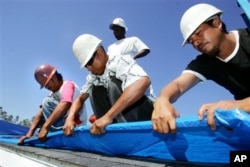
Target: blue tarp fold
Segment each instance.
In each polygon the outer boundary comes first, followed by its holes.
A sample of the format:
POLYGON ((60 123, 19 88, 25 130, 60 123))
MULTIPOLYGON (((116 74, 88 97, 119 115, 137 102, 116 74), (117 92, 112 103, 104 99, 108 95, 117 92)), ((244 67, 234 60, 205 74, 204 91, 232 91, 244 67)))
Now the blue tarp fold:
MULTIPOLYGON (((207 124, 206 119, 201 121, 195 116, 179 118, 177 120, 178 133, 174 134, 159 134, 153 130, 151 121, 127 123, 112 124, 106 127, 106 133, 102 135, 93 135, 89 133, 89 126, 84 126, 75 128, 75 134, 69 137, 65 136, 62 131, 54 132, 48 134, 48 140, 45 142, 40 142, 36 137, 26 140, 25 144, 37 147, 52 148, 65 149, 95 152, 110 155, 134 156, 156 158, 155 159, 206 163, 229 163, 230 151, 241 150, 250 150, 250 142, 248 141, 250 137, 250 115, 246 112, 236 109, 234 110, 217 110, 215 113, 217 127, 217 131, 212 131, 207 124)), ((0 138, 0 142, 9 142, 6 140, 0 138)))

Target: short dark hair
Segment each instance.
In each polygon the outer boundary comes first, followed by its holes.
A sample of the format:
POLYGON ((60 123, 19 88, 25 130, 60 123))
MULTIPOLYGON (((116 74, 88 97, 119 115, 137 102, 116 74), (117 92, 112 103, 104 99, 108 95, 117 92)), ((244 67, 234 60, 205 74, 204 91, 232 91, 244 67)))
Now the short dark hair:
MULTIPOLYGON (((222 31, 225 31, 223 32, 228 33, 227 28, 225 23, 221 20, 222 26, 222 31)), ((213 22, 214 19, 212 19, 205 22, 205 23, 213 27, 214 27, 213 22)))
POLYGON ((57 70, 55 73, 55 77, 56 76, 58 80, 63 81, 63 77, 61 73, 57 73, 59 72, 57 70))

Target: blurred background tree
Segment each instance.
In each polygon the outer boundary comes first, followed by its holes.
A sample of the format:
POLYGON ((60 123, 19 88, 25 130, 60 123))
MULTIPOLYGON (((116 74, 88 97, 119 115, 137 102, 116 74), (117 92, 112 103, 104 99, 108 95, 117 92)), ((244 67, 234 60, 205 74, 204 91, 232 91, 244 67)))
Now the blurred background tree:
POLYGON ((31 119, 24 119, 19 121, 20 117, 18 116, 14 116, 10 114, 7 113, 7 111, 4 111, 2 106, 0 106, 0 120, 2 120, 16 124, 28 127, 30 126, 32 121, 34 118, 34 117, 31 119))

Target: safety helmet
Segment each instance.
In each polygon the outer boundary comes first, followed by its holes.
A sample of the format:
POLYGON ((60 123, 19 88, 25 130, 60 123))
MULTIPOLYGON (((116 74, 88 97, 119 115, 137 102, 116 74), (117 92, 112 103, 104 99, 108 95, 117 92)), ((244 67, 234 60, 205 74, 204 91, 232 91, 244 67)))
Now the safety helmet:
POLYGON ((83 68, 91 58, 99 46, 101 46, 101 43, 102 41, 93 35, 89 34, 83 34, 79 36, 75 39, 75 40, 73 44, 73 51, 76 58, 77 58, 81 65, 80 64, 80 68, 83 68))
POLYGON ((35 69, 35 71, 34 75, 37 82, 41 85, 41 89, 45 86, 46 86, 49 81, 50 81, 52 77, 55 73, 57 69, 55 69, 57 68, 48 64, 43 64, 45 65, 41 65, 35 69))
POLYGON ((197 4, 189 8, 183 15, 181 19, 180 25, 180 29, 184 40, 182 44, 183 47, 187 42, 187 40, 192 34, 200 25, 211 17, 218 14, 220 17, 223 12, 219 9, 209 4, 201 3, 199 4, 197 4))
POLYGON ((126 25, 125 26, 125 21, 121 18, 115 18, 111 24, 110 25, 109 27, 112 31, 114 26, 119 26, 125 28, 125 29, 127 33, 128 29, 126 25))

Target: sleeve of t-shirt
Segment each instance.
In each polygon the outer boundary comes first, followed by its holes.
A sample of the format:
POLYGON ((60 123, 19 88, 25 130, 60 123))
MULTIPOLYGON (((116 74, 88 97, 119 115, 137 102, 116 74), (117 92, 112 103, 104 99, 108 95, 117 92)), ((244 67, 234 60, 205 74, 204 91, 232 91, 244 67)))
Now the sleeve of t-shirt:
POLYGON ((88 94, 90 91, 93 85, 93 84, 97 82, 96 76, 90 73, 89 73, 86 78, 86 82, 85 83, 81 88, 80 93, 83 94, 88 94))
POLYGON ((109 70, 114 72, 116 76, 116 78, 120 79, 122 82, 122 87, 123 91, 125 89, 133 83, 143 77, 148 76, 147 74, 142 67, 137 64, 136 61, 129 56, 115 56, 110 62, 109 66, 109 70))
POLYGON ((135 49, 139 52, 144 49, 149 49, 149 47, 142 41, 138 38, 136 37, 134 37, 134 43, 135 49))
POLYGON ((61 99, 61 102, 68 102, 72 103, 73 102, 73 98, 75 89, 75 84, 71 81, 67 81, 63 87, 61 99))
POLYGON ((216 64, 215 62, 220 60, 215 60, 218 58, 209 58, 208 56, 200 55, 195 58, 195 59, 191 61, 183 72, 190 72, 200 79, 200 80, 204 81, 210 79, 214 76, 215 73, 218 73, 216 66, 217 62, 216 64))

